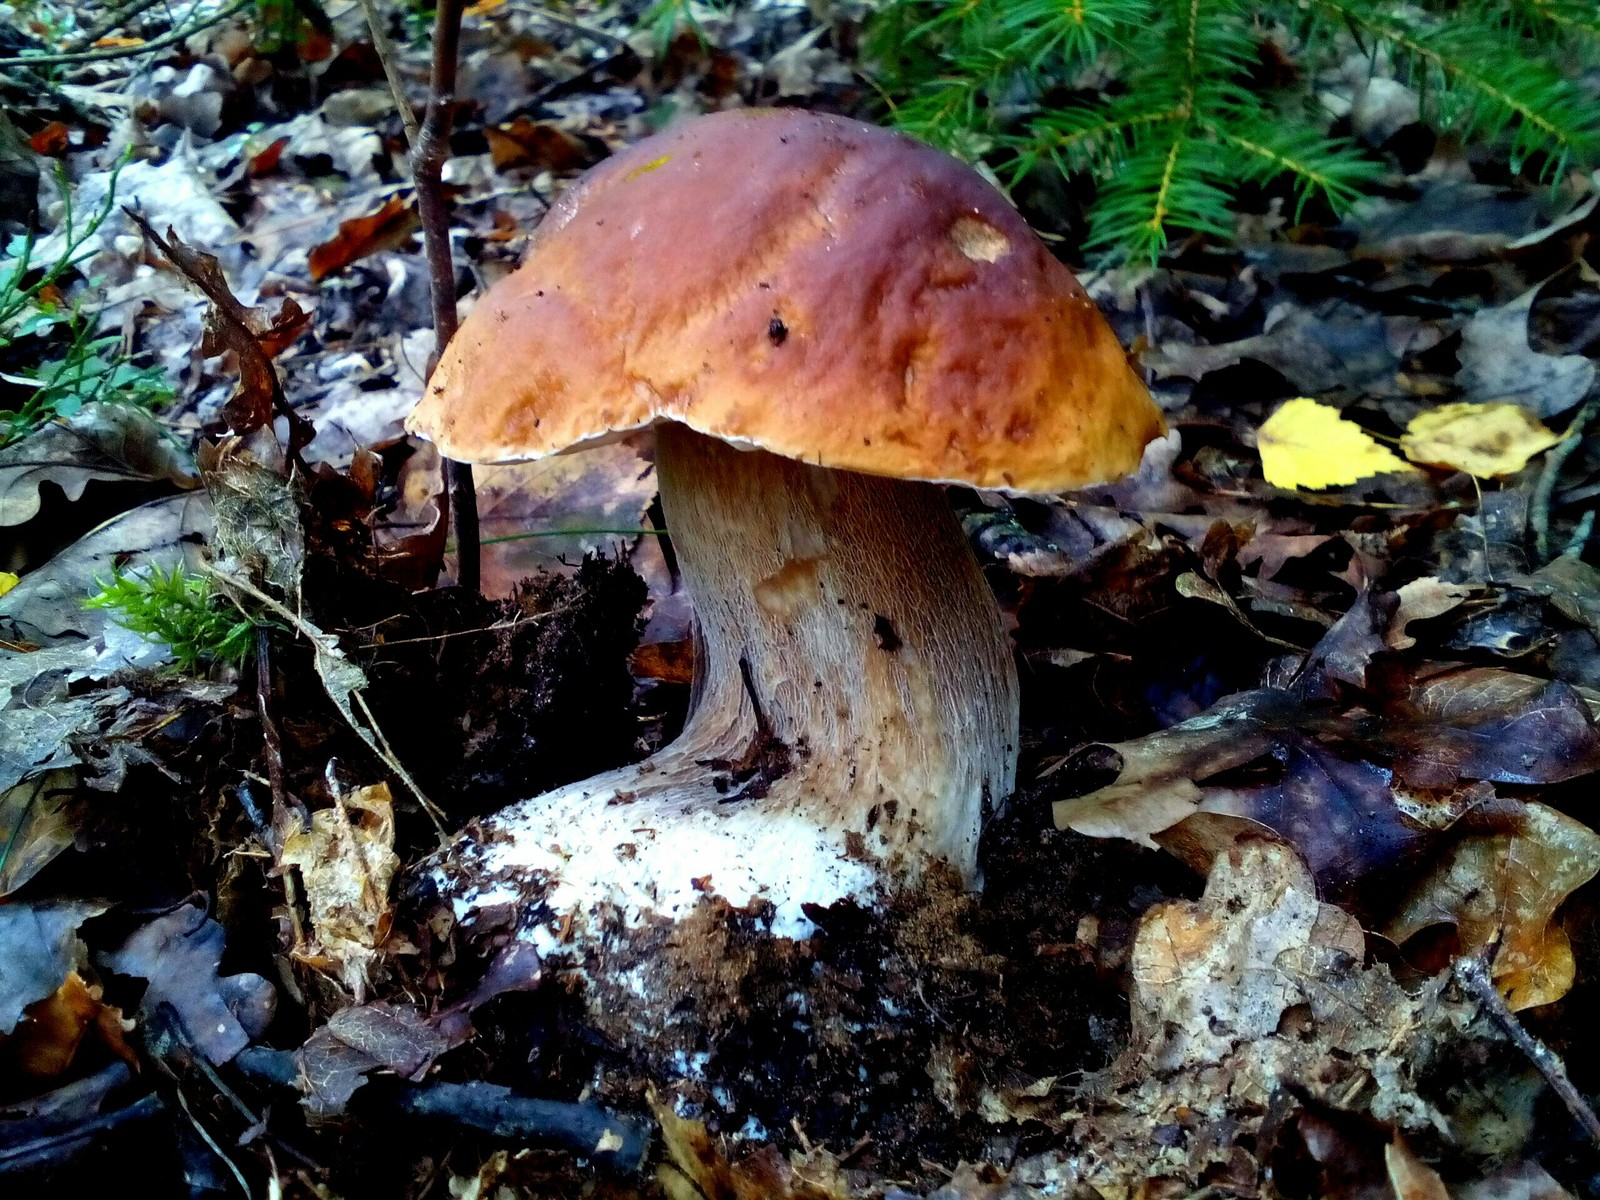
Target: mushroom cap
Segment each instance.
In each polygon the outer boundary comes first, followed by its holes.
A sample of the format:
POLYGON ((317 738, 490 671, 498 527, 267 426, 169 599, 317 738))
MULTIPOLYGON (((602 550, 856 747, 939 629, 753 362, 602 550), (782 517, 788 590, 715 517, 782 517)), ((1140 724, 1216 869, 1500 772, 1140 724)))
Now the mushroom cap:
POLYGON ((710 436, 826 467, 1024 492, 1051 492, 1112 479, 1136 469, 1144 446, 1164 430, 1159 412, 1093 302, 1000 193, 964 163, 910 137, 849 119, 790 109, 745 109, 688 120, 610 157, 575 184, 539 225, 524 265, 484 294, 447 348, 407 427, 459 461, 518 462, 595 444, 660 421, 677 421, 710 436))

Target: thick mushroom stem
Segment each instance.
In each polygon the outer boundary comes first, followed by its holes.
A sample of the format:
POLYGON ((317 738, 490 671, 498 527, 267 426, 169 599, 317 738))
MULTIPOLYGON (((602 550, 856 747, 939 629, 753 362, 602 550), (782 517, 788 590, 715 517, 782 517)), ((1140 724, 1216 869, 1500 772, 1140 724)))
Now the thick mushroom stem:
POLYGON ((739 907, 761 899, 774 904, 773 932, 798 937, 810 930, 803 906, 871 897, 880 887, 914 881, 929 860, 945 859, 973 883, 982 817, 1005 801, 1013 786, 1019 735, 1016 669, 995 603, 952 512, 936 486, 812 467, 759 450, 741 450, 676 424, 657 428, 657 466, 667 526, 698 618, 696 676, 690 715, 682 736, 648 760, 514 805, 470 833, 438 875, 460 916, 513 901, 566 929, 599 933, 610 916, 631 924, 654 917, 680 918, 710 891, 739 907))
POLYGON ((741 450, 673 424, 657 432, 657 466, 666 520, 698 621, 696 691, 681 747, 697 761, 741 761, 741 767, 711 775, 723 803, 769 802, 780 779, 785 807, 801 810, 819 824, 861 838, 861 847, 895 867, 915 871, 925 857, 947 858, 969 881, 974 875, 982 816, 1006 800, 1014 781, 1018 721, 1015 667, 995 604, 948 503, 934 485, 817 468, 757 450, 741 450))

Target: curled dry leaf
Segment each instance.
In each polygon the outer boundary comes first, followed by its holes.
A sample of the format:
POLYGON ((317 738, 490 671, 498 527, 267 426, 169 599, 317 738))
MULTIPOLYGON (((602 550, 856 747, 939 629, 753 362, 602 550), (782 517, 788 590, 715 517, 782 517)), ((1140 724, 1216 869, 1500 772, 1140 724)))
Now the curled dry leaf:
POLYGON ((1512 475, 1523 469, 1532 458, 1557 444, 1562 439, 1527 409, 1511 403, 1458 403, 1423 412, 1411 421, 1401 439, 1400 450, 1413 463, 1451 469, 1486 478, 1512 475))
POLYGON ((358 1000, 365 994, 369 969, 378 958, 393 919, 388 891, 400 860, 394 850, 393 802, 386 784, 379 783, 337 800, 334 806, 314 813, 310 830, 298 829, 284 840, 279 866, 299 869, 312 922, 313 943, 297 955, 319 969, 331 971, 358 1000))
POLYGON ((486 127, 484 131, 494 166, 498 170, 522 167, 531 167, 561 172, 581 169, 592 164, 596 157, 584 140, 549 122, 537 122, 520 113, 511 123, 497 127, 486 127))
POLYGON ((1385 965, 1365 966, 1365 939, 1354 918, 1317 898, 1316 882, 1292 849, 1247 837, 1218 855, 1200 900, 1159 904, 1142 919, 1130 959, 1132 1036, 1125 1054, 1086 1089, 1086 1114, 1072 1126, 1080 1179, 1104 1191, 1120 1186, 1135 1190, 1149 1178, 1195 1181, 1254 1145, 1263 1120, 1286 1085, 1320 1104, 1343 1110, 1359 1100, 1363 1114, 1405 1129, 1444 1127, 1440 1114, 1413 1083, 1470 1018, 1470 1005, 1445 1001, 1443 980, 1432 981, 1413 995, 1398 985, 1385 965), (1210 1133, 1160 1144, 1149 1132, 1166 1125, 1210 1133))
POLYGON ((1396 1200, 1452 1200, 1439 1174, 1417 1158, 1403 1138, 1397 1136, 1385 1149, 1385 1163, 1390 1183, 1396 1200))
POLYGON ((312 278, 318 282, 358 260, 383 250, 394 249, 404 244, 420 227, 420 220, 413 200, 392 194, 374 214, 341 221, 335 237, 312 248, 309 254, 309 267, 312 278))
POLYGON ((1600 871, 1600 834, 1545 805, 1502 801, 1477 809, 1466 821, 1482 829, 1454 843, 1442 860, 1415 885, 1384 933, 1399 944, 1432 925, 1454 924, 1463 953, 1476 953, 1494 945, 1491 974, 1514 1010, 1555 1002, 1571 988, 1576 967, 1567 934, 1553 919, 1561 902, 1600 871))
POLYGON ((1348 485, 1379 474, 1409 471, 1414 469, 1333 408, 1303 396, 1286 402, 1256 431, 1264 477, 1269 484, 1286 489, 1306 488, 1311 489, 1348 485))
POLYGON ((852 1194, 835 1157, 820 1148, 804 1155, 796 1151, 787 1162, 771 1144, 734 1163, 700 1121, 680 1117, 652 1091, 648 1099, 661 1129, 663 1145, 668 1161, 657 1168, 657 1179, 669 1200, 850 1200, 852 1194))
POLYGON ((310 315, 288 298, 271 318, 240 303, 230 289, 217 257, 188 247, 170 226, 165 240, 142 217, 130 212, 132 219, 181 274, 210 300, 200 347, 201 356, 212 357, 231 351, 237 356, 241 382, 223 409, 224 420, 235 433, 248 433, 268 425, 276 414, 285 416, 290 426, 290 458, 311 440, 310 425, 289 406, 270 358, 297 340, 310 324, 310 315))
POLYGON ((1398 605, 1391 619, 1385 639, 1387 647, 1392 650, 1407 649, 1416 644, 1416 638, 1406 632, 1411 621, 1431 619, 1453 610, 1464 602, 1474 589, 1469 585, 1447 582, 1432 576, 1409 581, 1397 590, 1398 605))

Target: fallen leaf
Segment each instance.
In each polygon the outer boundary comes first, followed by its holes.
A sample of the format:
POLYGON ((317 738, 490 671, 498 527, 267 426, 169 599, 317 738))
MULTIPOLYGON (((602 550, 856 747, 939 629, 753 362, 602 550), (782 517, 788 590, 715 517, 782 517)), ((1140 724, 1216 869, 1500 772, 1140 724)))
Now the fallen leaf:
POLYGON ((464 1020, 437 1022, 412 1008, 379 1002, 340 1009, 294 1053, 301 1069, 307 1109, 320 1117, 339 1114, 373 1071, 386 1070, 408 1079, 420 1079, 438 1056, 463 1042, 471 1029, 464 1020))
POLYGON ((786 1161, 774 1146, 768 1145, 732 1163, 701 1121, 679 1117, 652 1089, 647 1097, 661 1130, 663 1145, 668 1161, 657 1168, 657 1181, 670 1200, 849 1200, 853 1193, 833 1156, 820 1148, 805 1154, 796 1152, 786 1161))
POLYGON ((15 902, 0 905, 0 1037, 11 1034, 29 1006, 54 994, 69 974, 85 966, 87 951, 77 932, 85 921, 104 912, 108 906, 98 901, 59 900, 35 903, 15 902))
POLYGON ((6 1046, 7 1054, 19 1070, 36 1078, 52 1078, 64 1074, 71 1066, 86 1035, 93 1031, 108 1050, 132 1065, 138 1061, 124 1038, 123 1021, 120 1009, 102 1003, 103 991, 98 985, 88 985, 74 969, 52 995, 31 1005, 6 1046))
POLYGON ((378 960, 392 917, 388 890, 400 861, 394 850, 394 820, 392 800, 387 785, 380 783, 337 800, 334 806, 314 813, 310 830, 298 830, 284 841, 279 866, 299 868, 311 919, 314 941, 299 957, 336 975, 359 1001, 365 994, 370 967, 378 960))
POLYGON ((46 156, 60 158, 65 156, 70 149, 69 128, 61 121, 51 121, 31 137, 29 143, 35 153, 46 156))
POLYGON ((1416 788, 1448 787, 1463 779, 1519 784, 1560 783, 1600 769, 1600 734, 1581 695, 1568 684, 1489 667, 1435 666, 1410 678, 1402 692, 1384 708, 1384 724, 1370 742, 1394 756, 1395 773, 1416 788))
POLYGON ((1385 1148, 1385 1163, 1396 1200, 1452 1200, 1439 1174, 1419 1160, 1409 1148, 1403 1138, 1398 1137, 1385 1148))
POLYGON ((1488 404, 1461 403, 1446 405, 1421 413, 1410 422, 1399 443, 1402 454, 1413 463, 1459 470, 1475 476, 1490 478, 1511 475, 1523 469, 1533 457, 1559 443, 1561 439, 1528 410, 1513 404, 1498 403, 1488 404))
POLYGON ((342 221, 335 236, 331 239, 312 248, 309 254, 309 267, 312 278, 318 281, 360 259, 380 251, 400 247, 420 228, 420 218, 412 201, 399 195, 390 195, 376 213, 342 221))
POLYGON ((203 357, 213 357, 231 350, 237 357, 241 381, 223 409, 223 417, 232 432, 243 434, 270 424, 276 414, 285 416, 290 428, 288 454, 293 460, 312 435, 308 423, 288 404, 270 359, 294 341, 309 327, 310 317, 291 299, 285 299, 271 319, 242 305, 232 293, 216 256, 188 247, 170 225, 165 240, 141 217, 130 211, 129 216, 181 274, 210 300, 199 350, 203 357))
POLYGON ((59 488, 70 503, 78 501, 91 481, 140 483, 161 480, 189 490, 200 484, 192 457, 150 411, 133 405, 90 404, 68 418, 53 421, 19 441, 0 449, 0 527, 22 524, 38 514, 41 504, 39 489, 49 483, 59 488))
MULTIPOLYGON (((1107 1195, 1134 1195, 1152 1177, 1197 1183, 1243 1148, 1256 1145, 1267 1115, 1293 1095, 1311 1103, 1411 1130, 1449 1127, 1417 1088, 1429 1062, 1448 1056, 1471 1005, 1450 998, 1442 977, 1408 993, 1381 962, 1367 967, 1366 939, 1353 917, 1318 898, 1316 883, 1292 848, 1247 836, 1216 857, 1200 900, 1157 904, 1140 921, 1129 961, 1131 1037, 1120 1058, 1086 1085, 1070 1133, 1079 1180, 1107 1195), (1165 1126, 1209 1132, 1164 1144, 1150 1132, 1165 1126)), ((1154 1194, 1187 1195, 1193 1190, 1176 1187, 1154 1194)))
POLYGON ((1541 283, 1505 306, 1480 309, 1462 329, 1457 380, 1468 401, 1483 403, 1508 403, 1520 406, 1543 420, 1560 414, 1579 404, 1595 380, 1595 365, 1581 354, 1547 355, 1533 350, 1528 340, 1528 324, 1533 304, 1542 288, 1541 283))
POLYGON ((19 583, 0 598, 0 615, 20 625, 25 633, 44 640, 71 633, 85 638, 102 634, 108 622, 104 611, 83 608, 82 601, 100 589, 100 581, 111 577, 114 567, 133 572, 152 564, 166 569, 184 563, 194 570, 200 566, 200 551, 212 529, 209 498, 202 492, 188 492, 130 508, 57 553, 44 564, 24 575, 19 583))
POLYGON ((69 770, 47 771, 21 782, 0 796, 0 898, 4 898, 24 885, 60 854, 73 845, 78 827, 78 807, 74 802, 76 795, 76 773, 69 770))
POLYGON ((530 167, 555 171, 569 171, 581 169, 592 164, 594 156, 584 141, 551 122, 537 122, 520 113, 511 123, 498 127, 486 127, 484 131, 495 168, 500 171, 516 167, 530 167))
POLYGON ((1399 945, 1431 925, 1454 924, 1463 954, 1496 946, 1490 973, 1514 1010, 1533 1007, 1559 1000, 1572 986, 1576 966, 1566 933, 1552 919, 1564 899, 1600 871, 1600 833, 1542 804, 1499 801, 1476 810, 1465 821, 1487 826, 1484 832, 1462 838, 1413 888, 1384 932, 1399 945))
POLYGON ((1258 429, 1257 438, 1265 481, 1276 487, 1312 489, 1353 484, 1362 479, 1386 473, 1414 470, 1354 423, 1343 418, 1336 409, 1303 397, 1287 401, 1258 429))
POLYGON ((1461 605, 1474 589, 1468 585, 1447 582, 1432 576, 1409 581, 1397 590, 1398 605, 1390 620, 1385 639, 1387 647, 1392 650, 1408 649, 1416 644, 1416 639, 1407 632, 1410 622, 1430 619, 1444 614, 1461 605))
POLYGON ((1486 1179, 1460 1186, 1454 1200, 1572 1200, 1572 1196, 1536 1162, 1521 1162, 1505 1166, 1486 1179))
POLYGON ((292 139, 288 136, 280 136, 268 144, 265 148, 251 156, 249 162, 249 173, 252 177, 257 178, 270 174, 277 169, 283 153, 292 139))
POLYGON ((8 572, 0 571, 0 597, 2 597, 14 588, 20 581, 20 577, 14 573, 8 572))
POLYGON ((265 1031, 276 1005, 276 992, 264 978, 248 972, 223 977, 218 973, 226 941, 223 926, 208 918, 203 903, 181 905, 135 930, 118 948, 104 955, 101 961, 111 971, 149 981, 140 1004, 140 1013, 152 1013, 161 1003, 170 1005, 201 1052, 215 1065, 226 1063, 265 1031))

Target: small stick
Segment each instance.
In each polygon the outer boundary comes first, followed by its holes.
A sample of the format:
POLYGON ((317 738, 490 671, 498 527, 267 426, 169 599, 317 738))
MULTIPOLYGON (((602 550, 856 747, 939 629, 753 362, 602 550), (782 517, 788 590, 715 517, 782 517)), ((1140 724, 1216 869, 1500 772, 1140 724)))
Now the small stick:
POLYGON ((238 0, 238 2, 216 13, 199 25, 186 27, 134 46, 116 47, 98 50, 0 58, 0 67, 20 67, 62 65, 88 63, 136 56, 181 42, 197 32, 220 23, 250 7, 256 0, 238 0))
POLYGON ((405 94, 405 89, 396 64, 397 54, 393 43, 389 37, 375 0, 360 0, 376 53, 379 59, 403 125, 409 150, 414 151, 420 139, 420 127, 414 112, 405 94))
POLYGON ((1561 441, 1548 452, 1540 475, 1534 486, 1530 501, 1530 522, 1535 532, 1535 549, 1540 565, 1550 561, 1549 530, 1551 501, 1559 473, 1567 460, 1582 443, 1584 429, 1600 405, 1600 395, 1590 398, 1572 419, 1561 441))
POLYGON ((1572 1116, 1596 1143, 1600 1145, 1600 1119, 1569 1078, 1564 1063, 1556 1054, 1524 1028, 1511 1011, 1495 985, 1483 960, 1475 956, 1463 956, 1454 963, 1454 974, 1457 982, 1478 1000, 1483 1009, 1510 1041, 1524 1054, 1566 1106, 1572 1116))
MULTIPOLYGON (((455 273, 449 234, 449 213, 442 185, 443 166, 449 155, 449 141, 453 124, 463 0, 441 0, 437 3, 430 91, 425 117, 413 148, 412 168, 428 266, 436 347, 427 373, 430 380, 438 358, 457 330, 455 273)), ((463 589, 476 594, 480 589, 480 548, 477 504, 471 465, 445 459, 448 502, 454 514, 458 552, 458 582, 463 589)))

